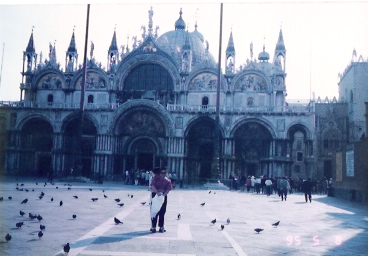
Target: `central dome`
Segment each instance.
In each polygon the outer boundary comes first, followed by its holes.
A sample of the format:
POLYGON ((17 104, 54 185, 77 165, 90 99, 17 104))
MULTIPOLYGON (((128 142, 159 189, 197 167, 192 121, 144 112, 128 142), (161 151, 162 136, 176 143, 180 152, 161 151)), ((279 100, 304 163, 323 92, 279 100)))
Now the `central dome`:
POLYGON ((170 55, 175 61, 178 67, 182 66, 181 65, 181 55, 183 47, 187 42, 189 45, 192 52, 192 66, 196 66, 201 63, 207 60, 214 63, 214 58, 205 47, 203 41, 203 37, 196 29, 196 33, 190 33, 187 31, 185 31, 185 23, 182 17, 182 12, 180 9, 180 15, 179 19, 175 23, 175 30, 170 31, 165 33, 156 39, 156 43, 159 47, 170 55))

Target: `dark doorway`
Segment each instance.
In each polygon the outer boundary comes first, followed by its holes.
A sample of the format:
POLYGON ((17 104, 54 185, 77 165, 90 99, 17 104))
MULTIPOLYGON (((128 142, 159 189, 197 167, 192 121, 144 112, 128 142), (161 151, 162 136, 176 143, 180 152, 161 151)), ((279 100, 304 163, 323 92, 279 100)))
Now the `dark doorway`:
POLYGON ((91 176, 91 159, 89 158, 83 158, 82 161, 82 166, 81 175, 84 177, 90 178, 91 176))
POLYGON ((208 143, 207 143, 200 145, 198 152, 200 165, 200 169, 199 178, 211 178, 211 170, 213 154, 213 146, 214 146, 212 142, 208 143))
POLYGON ((257 164, 255 163, 248 163, 246 164, 247 172, 247 176, 256 176, 257 164))
POLYGON ((137 164, 138 169, 151 170, 153 169, 153 154, 151 153, 138 153, 137 164))
POLYGON ((39 177, 47 177, 49 173, 53 172, 52 171, 52 157, 50 156, 38 156, 38 166, 37 173, 39 177))
POLYGON ((332 176, 332 161, 330 160, 325 160, 324 163, 324 177, 329 178, 333 177, 332 176))

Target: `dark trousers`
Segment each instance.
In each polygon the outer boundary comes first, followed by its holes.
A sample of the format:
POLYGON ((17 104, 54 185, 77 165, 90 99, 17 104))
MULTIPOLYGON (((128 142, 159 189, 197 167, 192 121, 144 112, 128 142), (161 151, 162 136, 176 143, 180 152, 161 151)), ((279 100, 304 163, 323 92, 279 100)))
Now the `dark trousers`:
MULTIPOLYGON (((164 203, 162 205, 160 210, 152 220, 151 218, 152 227, 155 228, 156 228, 157 222, 158 219, 158 226, 161 227, 159 228, 164 227, 164 216, 166 212, 167 200, 167 196, 165 196, 164 201, 164 203)), ((157 194, 153 192, 152 192, 152 198, 157 194)))
POLYGON ((286 199, 284 200, 286 200, 287 196, 287 189, 283 189, 285 190, 280 190, 282 200, 286 199))
POLYGON ((305 191, 304 195, 305 193, 305 201, 308 202, 308 198, 311 203, 312 196, 311 195, 311 191, 305 191))
POLYGON ((266 186, 266 191, 268 196, 270 196, 271 192, 271 186, 266 186))

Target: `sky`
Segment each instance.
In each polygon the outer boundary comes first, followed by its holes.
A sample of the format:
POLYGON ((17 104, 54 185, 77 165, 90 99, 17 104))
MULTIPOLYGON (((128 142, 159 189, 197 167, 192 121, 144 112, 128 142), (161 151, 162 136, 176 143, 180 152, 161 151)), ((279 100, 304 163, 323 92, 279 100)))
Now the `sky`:
MULTIPOLYGON (((225 63, 225 53, 231 30, 233 34, 236 56, 236 67, 243 65, 250 57, 250 44, 253 43, 254 58, 265 47, 272 61, 280 29, 282 28, 286 50, 286 76, 287 99, 291 100, 295 99, 326 98, 338 97, 338 74, 343 72, 352 60, 354 48, 358 58, 361 54, 366 62, 368 57, 368 0, 356 1, 325 0, 297 1, 263 1, 242 0, 244 1, 223 1, 222 40, 221 63, 225 63)), ((48 59, 49 44, 55 45, 57 60, 65 71, 65 55, 74 29, 79 57, 78 63, 83 64, 86 25, 87 1, 64 0, 62 5, 57 0, 41 1, 34 1, 30 4, 16 0, 11 5, 0 0, 0 62, 1 68, 0 101, 18 101, 20 97, 19 87, 22 80, 21 72, 23 68, 23 52, 26 48, 33 28, 36 53, 42 52, 43 60, 48 59)), ((179 17, 180 7, 183 12, 182 16, 190 33, 194 30, 194 26, 197 21, 199 31, 209 43, 209 50, 217 61, 219 55, 220 21, 220 2, 208 0, 198 1, 173 1, 169 2, 157 1, 110 1, 90 0, 89 34, 87 55, 89 56, 91 41, 94 45, 94 54, 96 61, 101 62, 104 68, 107 64, 107 52, 116 28, 118 46, 129 44, 131 49, 133 35, 141 39, 141 25, 148 26, 150 7, 154 10, 153 27, 159 26, 158 36, 174 29, 175 22, 179 17)))

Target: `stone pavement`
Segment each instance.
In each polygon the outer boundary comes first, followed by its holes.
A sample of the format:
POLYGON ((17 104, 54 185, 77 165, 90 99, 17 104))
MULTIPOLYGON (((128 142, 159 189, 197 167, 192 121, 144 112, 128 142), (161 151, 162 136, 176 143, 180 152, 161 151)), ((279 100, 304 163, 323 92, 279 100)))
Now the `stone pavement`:
POLYGON ((196 256, 209 255, 214 256, 243 255, 368 255, 368 211, 367 206, 323 195, 313 195, 313 203, 305 203, 302 193, 288 195, 287 201, 281 201, 277 195, 268 196, 236 191, 210 190, 199 189, 176 189, 169 193, 167 211, 165 221, 166 233, 150 233, 149 206, 149 193, 147 187, 127 185, 115 182, 105 182, 101 185, 93 183, 71 183, 71 190, 66 182, 55 181, 54 185, 48 184, 44 187, 44 180, 5 178, 0 179, 0 197, 4 197, 0 204, 0 255, 64 255, 62 248, 69 241, 71 249, 69 255, 109 255, 132 256, 196 256), (39 214, 44 218, 40 221, 28 218, 28 213, 39 214), (39 240, 38 235, 40 223, 46 226, 43 237, 39 240), (9 242, 5 242, 5 236, 8 232, 13 237, 9 242), (124 206, 120 207, 113 199, 120 198, 124 206), (118 225, 114 224, 114 216, 124 223, 118 225), (25 224, 18 229, 15 224, 21 221, 25 224), (275 221, 281 221, 278 227, 271 226, 275 221), (258 234, 253 230, 259 228, 265 229, 258 234), (19 213, 20 209, 26 213, 22 218, 19 213), (20 188, 24 191, 16 191, 16 182, 20 188), (28 203, 21 204, 22 200, 28 198, 28 203), (39 199, 41 191, 45 194, 43 198, 39 199), (230 217, 230 224, 226 224, 226 219, 230 217), (94 202, 90 199, 95 197, 99 199, 94 202), (224 230, 220 229, 221 223, 225 226, 224 230), (73 214, 77 215, 76 219, 71 218, 73 214), (176 218, 180 212, 181 220, 176 218), (216 224, 210 223, 216 218, 216 224), (143 206, 140 202, 148 202, 143 206), (72 198, 75 194, 79 199, 72 198), (10 201, 7 196, 13 196, 10 201), (58 205, 62 199, 63 205, 58 205), (205 202, 204 207, 199 205, 205 202))

